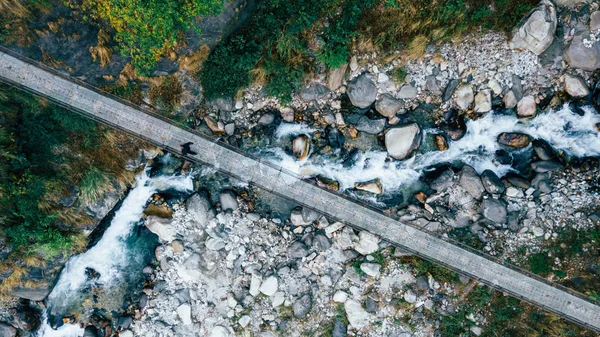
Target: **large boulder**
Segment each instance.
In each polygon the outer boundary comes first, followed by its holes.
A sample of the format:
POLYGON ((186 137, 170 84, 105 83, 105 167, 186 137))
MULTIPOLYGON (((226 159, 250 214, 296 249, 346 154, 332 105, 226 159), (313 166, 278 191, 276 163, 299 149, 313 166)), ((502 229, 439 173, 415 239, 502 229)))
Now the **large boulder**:
POLYGON ((474 93, 472 87, 469 85, 465 85, 458 88, 458 89, 456 93, 456 99, 455 101, 458 106, 461 110, 468 110, 473 102, 474 100, 474 93))
POLYGON ((508 215, 506 207, 502 202, 494 199, 489 198, 484 200, 482 204, 483 212, 484 217, 492 221, 497 224, 505 224, 507 220, 508 215))
POLYGON ((478 92, 476 96, 475 97, 475 101, 474 112, 479 113, 484 113, 490 111, 492 108, 491 90, 483 90, 479 92, 478 92))
POLYGON ((530 118, 535 117, 535 116, 537 112, 537 107, 535 99, 533 96, 529 95, 524 97, 518 102, 517 107, 517 116, 520 118, 530 118))
POLYGON ((381 115, 387 118, 391 118, 395 116, 398 111, 402 108, 403 104, 400 100, 395 98, 389 94, 383 94, 380 99, 376 103, 375 108, 381 115))
POLYGON ((310 101, 318 99, 323 97, 327 95, 330 91, 328 88, 320 84, 313 84, 309 86, 301 89, 300 88, 299 94, 300 98, 304 101, 310 101))
POLYGON ((479 198, 484 194, 485 190, 484 186, 479 176, 473 167, 465 165, 460 172, 459 181, 460 186, 469 194, 475 198, 479 198))
POLYGON ((386 123, 386 119, 370 119, 365 116, 361 117, 356 126, 356 130, 371 134, 377 134, 383 131, 386 123))
POLYGON ((10 325, 5 323, 0 323, 0 336, 3 337, 15 337, 17 333, 16 329, 10 325))
POLYGON ((172 219, 164 218, 156 216, 148 216, 145 220, 145 225, 147 229, 158 236, 161 242, 170 242, 174 240, 176 234, 171 227, 172 219))
POLYGON ((583 97, 587 96, 590 92, 586 84, 582 78, 578 76, 574 76, 569 74, 564 74, 564 84, 565 90, 570 96, 575 97, 583 97))
POLYGON ((589 71, 593 71, 600 68, 600 42, 594 42, 590 47, 586 46, 585 38, 589 39, 589 32, 585 31, 576 34, 573 38, 569 46, 564 53, 564 58, 571 67, 589 71))
POLYGON ((348 89, 348 96, 352 104, 357 107, 362 109, 368 107, 375 102, 377 94, 377 89, 375 85, 371 79, 367 74, 362 74, 352 81, 350 83, 348 89))
POLYGON ((538 55, 542 54, 551 44, 553 41, 557 25, 556 9, 553 3, 548 0, 542 0, 539 5, 535 8, 522 20, 520 25, 513 30, 510 45, 511 48, 527 49, 538 55))
POLYGON ((421 129, 417 123, 411 123, 406 125, 390 129, 389 129, 385 135, 385 144, 388 154, 395 159, 401 160, 408 157, 418 149, 421 143, 422 134, 421 133, 421 129))
POLYGON ((531 140, 529 136, 525 134, 519 133, 512 133, 504 132, 499 135, 497 140, 500 144, 511 147, 521 148, 526 147, 530 144, 531 140))
POLYGON ((205 194, 200 193, 196 193, 189 197, 186 201, 186 207, 188 216, 192 221, 198 225, 203 226, 210 220, 214 218, 216 214, 210 202, 205 194))

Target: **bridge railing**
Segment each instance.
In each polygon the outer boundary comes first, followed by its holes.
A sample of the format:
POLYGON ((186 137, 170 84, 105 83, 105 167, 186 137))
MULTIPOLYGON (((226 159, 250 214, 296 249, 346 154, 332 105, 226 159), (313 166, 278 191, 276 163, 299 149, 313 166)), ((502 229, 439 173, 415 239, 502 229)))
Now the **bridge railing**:
MULTIPOLYGON (((19 54, 5 47, 0 46, 0 51, 64 79, 75 83, 87 89, 112 99, 170 124, 178 127, 245 157, 249 158, 318 188, 333 196, 340 197, 359 206, 367 209, 394 220, 398 221, 398 217, 383 210, 351 197, 343 193, 321 187, 314 181, 297 173, 281 167, 268 160, 246 152, 220 140, 220 137, 215 137, 192 128, 180 122, 172 120, 145 107, 137 105, 102 89, 98 88, 58 70, 47 66, 42 63, 19 54)), ((600 302, 584 294, 551 281, 511 263, 502 260, 441 234, 434 232, 409 224, 403 223, 405 225, 426 233, 436 238, 459 247, 464 250, 506 267, 552 287, 599 306, 600 302)), ((544 306, 539 303, 534 303, 526 298, 507 289, 501 288, 492 283, 458 269, 439 260, 426 256, 420 252, 402 246, 402 248, 421 258, 440 264, 447 268, 455 271, 487 285, 497 290, 535 305, 543 309, 587 327, 592 330, 599 331, 596 327, 590 325, 586 322, 576 320, 572 317, 568 317, 554 309, 544 306)), ((75 111, 102 124, 112 127, 143 141, 151 143, 174 153, 181 154, 180 149, 172 148, 141 136, 118 125, 97 117, 85 111, 76 108, 70 105, 56 100, 45 94, 6 80, 0 79, 8 84, 33 93, 51 101, 69 110, 75 111)), ((333 219, 344 222, 333 213, 314 210, 333 219)), ((235 178, 248 183, 247 177, 241 177, 226 173, 235 178)), ((307 208, 312 209, 310 205, 293 200, 293 202, 307 208)), ((288 200, 288 197, 272 190, 272 193, 288 200)), ((182 156, 190 161, 197 161, 195 157, 182 156)), ((382 239, 391 244, 396 245, 397 243, 386 240, 384 236, 382 239)))

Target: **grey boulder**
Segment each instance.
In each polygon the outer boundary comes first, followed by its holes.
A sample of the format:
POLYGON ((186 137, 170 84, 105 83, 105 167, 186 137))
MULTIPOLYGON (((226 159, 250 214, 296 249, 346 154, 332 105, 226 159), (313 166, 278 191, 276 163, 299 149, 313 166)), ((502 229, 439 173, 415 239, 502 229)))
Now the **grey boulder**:
POLYGON ((357 107, 362 109, 368 107, 375 102, 377 94, 377 89, 375 85, 371 79, 367 74, 362 74, 352 81, 350 83, 348 89, 348 96, 352 104, 357 107))
POLYGON ((485 199, 482 204, 483 212, 484 217, 492 221, 497 224, 505 224, 507 220, 508 215, 506 207, 502 202, 494 199, 485 199))
POLYGON ((511 48, 525 49, 529 50, 537 55, 541 54, 550 46, 553 41, 557 26, 557 20, 556 9, 553 3, 548 0, 542 0, 537 7, 532 10, 522 21, 520 25, 513 30, 510 45, 511 48))
POLYGON ((584 42, 584 38, 589 38, 589 32, 584 31, 576 34, 573 38, 569 46, 564 53, 564 58, 571 67, 589 71, 593 71, 600 68, 600 42, 594 42, 591 47, 587 47, 584 42))
POLYGON ((417 123, 411 123, 406 125, 390 129, 385 133, 385 144, 388 154, 395 159, 402 160, 408 157, 420 147, 422 135, 421 129, 417 123))

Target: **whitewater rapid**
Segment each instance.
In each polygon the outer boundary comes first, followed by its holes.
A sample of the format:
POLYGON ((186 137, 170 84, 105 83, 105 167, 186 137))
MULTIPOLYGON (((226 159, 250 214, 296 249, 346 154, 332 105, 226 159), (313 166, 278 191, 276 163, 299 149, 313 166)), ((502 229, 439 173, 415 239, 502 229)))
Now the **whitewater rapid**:
MULTIPOLYGON (((344 166, 343 159, 313 153, 309 158, 299 161, 279 147, 258 150, 257 154, 284 168, 305 177, 312 177, 320 175, 339 182, 341 190, 352 189, 356 183, 379 179, 386 193, 392 193, 417 182, 424 170, 438 164, 460 161, 473 167, 480 173, 486 169, 493 170, 500 178, 513 170, 510 165, 503 165, 495 160, 495 152, 503 148, 497 141, 498 135, 503 132, 521 132, 529 135, 534 139, 542 139, 548 142, 555 150, 564 152, 567 156, 580 157, 600 156, 600 134, 594 125, 600 122, 600 116, 590 107, 583 107, 584 115, 575 114, 566 103, 562 108, 545 112, 532 119, 519 119, 512 115, 491 112, 476 120, 468 120, 467 125, 467 132, 464 137, 457 141, 449 141, 449 149, 445 151, 432 151, 421 153, 405 161, 389 160, 387 152, 378 150, 359 153, 351 167, 344 166)), ((276 132, 277 139, 304 134, 310 136, 315 130, 309 127, 301 127, 283 122, 276 132)), ((424 140, 428 135, 440 133, 439 129, 424 129, 423 134, 424 140)), ((513 152, 524 151, 528 149, 520 149, 513 152)))
MULTIPOLYGON (((52 313, 65 314, 67 309, 82 300, 82 290, 90 283, 85 273, 87 268, 95 270, 101 276, 94 282, 104 289, 110 289, 124 282, 127 277, 127 270, 143 262, 138 254, 132 253, 132 247, 128 246, 127 241, 135 232, 149 198, 155 193, 160 191, 173 190, 181 192, 189 192, 193 190, 192 176, 162 176, 150 178, 147 169, 137 177, 135 186, 128 194, 115 214, 110 224, 99 241, 86 252, 70 258, 62 271, 56 284, 47 299, 48 311, 52 313)), ((48 313, 44 312, 42 326, 36 336, 41 337, 78 337, 83 336, 83 330, 77 325, 66 324, 54 331, 48 322, 48 313)))

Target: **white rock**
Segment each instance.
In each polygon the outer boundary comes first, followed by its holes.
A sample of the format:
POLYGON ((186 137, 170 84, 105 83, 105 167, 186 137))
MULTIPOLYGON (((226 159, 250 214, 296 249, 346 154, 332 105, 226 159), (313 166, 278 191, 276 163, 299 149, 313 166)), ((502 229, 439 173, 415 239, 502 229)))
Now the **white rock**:
POLYGON ((191 307, 187 304, 181 304, 177 309, 177 313, 179 317, 184 325, 190 325, 192 324, 191 313, 191 307))
POLYGON ((388 154, 395 159, 402 160, 410 155, 420 147, 422 136, 421 129, 417 123, 411 123, 403 126, 390 129, 385 133, 385 144, 388 154))
POLYGON ((273 307, 278 307, 282 305, 285 301, 285 293, 280 291, 281 292, 276 292, 271 298, 273 307))
POLYGON ((228 329, 222 326, 215 326, 210 332, 208 337, 230 337, 231 335, 228 329))
POLYGON ((544 230, 540 227, 535 226, 531 228, 532 232, 536 237, 540 237, 544 235, 544 230))
POLYGON ((495 79, 491 79, 488 83, 487 85, 489 89, 491 89, 493 92, 494 96, 497 96, 502 93, 502 87, 500 83, 495 79))
POLYGON ((482 332, 482 328, 481 328, 477 326, 472 326, 474 327, 471 327, 470 331, 477 336, 480 336, 482 332))
POLYGON ((530 95, 524 97, 518 102, 517 107, 517 113, 518 117, 523 118, 530 118, 535 117, 537 110, 536 102, 534 97, 530 95))
POLYGON ((359 242, 354 245, 354 249, 360 254, 364 255, 368 255, 376 252, 379 248, 379 237, 365 231, 361 231, 359 235, 359 242))
POLYGON ((145 226, 153 233, 157 235, 162 242, 170 242, 174 239, 176 234, 173 230, 170 225, 172 221, 171 219, 167 219, 154 216, 148 216, 145 221, 145 226))
POLYGON ((531 12, 524 23, 513 30, 510 44, 510 48, 527 49, 538 55, 542 54, 551 44, 553 40, 557 26, 556 8, 552 2, 548 0, 542 0, 533 12, 531 12))
POLYGON ((506 189, 506 196, 511 197, 515 197, 522 198, 524 195, 522 191, 512 186, 511 186, 506 189))
POLYGON ((119 333, 119 337, 132 337, 134 336, 132 331, 128 330, 125 330, 119 333))
POLYGON ((406 302, 411 303, 411 304, 416 302, 417 298, 416 294, 411 290, 410 289, 405 292, 403 297, 406 302))
POLYGON ((371 319, 371 315, 367 311, 363 309, 360 303, 354 300, 347 300, 344 304, 345 311, 349 322, 351 326, 357 329, 360 329, 368 325, 371 319))
POLYGON ((455 101, 458 106, 461 110, 468 110, 473 102, 474 98, 473 88, 469 85, 464 85, 460 87, 459 87, 456 92, 456 97, 455 101))
POLYGON ((372 277, 377 277, 380 275, 381 265, 380 265, 376 263, 363 263, 360 265, 360 269, 366 274, 372 277))
POLYGON ((398 94, 398 98, 401 99, 411 99, 416 97, 417 95, 417 89, 414 87, 410 85, 404 85, 406 86, 402 86, 398 94))
POLYGON ((238 320, 238 324, 243 328, 247 327, 251 321, 251 319, 248 315, 244 315, 238 320))
POLYGON ((474 112, 480 113, 484 113, 490 111, 492 108, 491 94, 490 90, 483 90, 479 92, 478 92, 476 96, 475 97, 475 103, 474 112))
POLYGON ((346 292, 342 291, 337 291, 333 296, 333 301, 339 303, 344 303, 348 299, 348 295, 346 292))
POLYGON ((503 102, 506 108, 508 109, 512 109, 516 107, 518 103, 518 102, 514 93, 512 90, 509 90, 505 95, 503 98, 503 102))
POLYGON ((271 276, 267 278, 267 279, 263 281, 259 289, 260 292, 267 296, 271 296, 275 294, 277 292, 278 288, 278 281, 277 277, 273 276, 271 276))
POLYGON ((251 278, 251 282, 249 291, 250 295, 254 296, 255 297, 259 295, 260 291, 259 289, 260 289, 262 279, 258 276, 253 274, 251 278))

